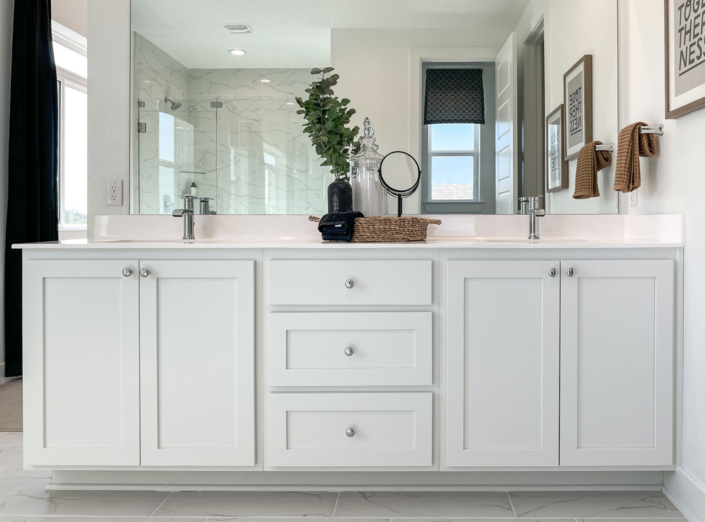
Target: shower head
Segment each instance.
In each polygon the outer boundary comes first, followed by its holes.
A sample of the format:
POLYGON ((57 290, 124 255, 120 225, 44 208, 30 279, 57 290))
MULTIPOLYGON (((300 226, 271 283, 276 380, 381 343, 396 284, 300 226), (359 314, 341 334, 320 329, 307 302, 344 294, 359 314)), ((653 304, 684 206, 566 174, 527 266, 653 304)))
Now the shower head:
POLYGON ((165 97, 164 99, 165 103, 171 103, 170 109, 168 110, 178 110, 181 106, 182 104, 179 102, 173 101, 165 97))

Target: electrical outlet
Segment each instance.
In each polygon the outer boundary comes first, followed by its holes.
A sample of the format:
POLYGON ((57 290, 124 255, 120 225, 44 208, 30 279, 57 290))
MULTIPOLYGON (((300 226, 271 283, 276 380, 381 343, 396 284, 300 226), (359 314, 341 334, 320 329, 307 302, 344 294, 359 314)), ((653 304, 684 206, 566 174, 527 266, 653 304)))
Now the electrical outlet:
POLYGON ((630 193, 629 203, 630 201, 630 207, 637 207, 638 205, 638 190, 635 190, 630 193))
POLYGON ((109 181, 107 185, 108 193, 108 199, 107 204, 110 206, 123 206, 123 199, 122 180, 116 180, 114 181, 109 181))

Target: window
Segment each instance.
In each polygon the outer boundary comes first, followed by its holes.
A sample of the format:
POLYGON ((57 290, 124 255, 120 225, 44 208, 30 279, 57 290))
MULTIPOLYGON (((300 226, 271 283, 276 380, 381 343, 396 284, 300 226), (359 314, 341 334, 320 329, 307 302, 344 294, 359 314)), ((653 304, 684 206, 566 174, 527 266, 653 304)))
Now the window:
POLYGON ((479 154, 479 143, 480 129, 478 124, 437 124, 428 126, 428 153, 430 160, 430 202, 453 201, 473 201, 477 199, 478 190, 479 154))
POLYGON ((87 52, 86 39, 55 22, 53 22, 53 47, 57 70, 59 109, 59 167, 58 171, 59 203, 59 230, 81 230, 87 227, 87 52))

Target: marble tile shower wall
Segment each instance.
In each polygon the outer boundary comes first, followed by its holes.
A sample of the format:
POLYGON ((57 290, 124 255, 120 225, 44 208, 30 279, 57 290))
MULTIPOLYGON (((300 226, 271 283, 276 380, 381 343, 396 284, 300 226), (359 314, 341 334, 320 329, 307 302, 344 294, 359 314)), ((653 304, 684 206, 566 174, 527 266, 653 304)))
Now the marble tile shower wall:
POLYGON ((169 213, 164 201, 165 193, 172 186, 174 203, 179 206, 182 193, 195 181, 200 195, 213 198, 212 207, 221 214, 289 214, 324 213, 326 209, 326 188, 330 180, 329 170, 322 166, 302 128, 303 120, 296 112, 295 96, 303 96, 311 78, 309 71, 301 69, 187 69, 147 40, 135 33, 135 88, 138 99, 146 102, 140 112, 141 121, 148 121, 147 132, 139 135, 140 189, 140 213, 169 213), (174 117, 175 163, 175 181, 170 185, 166 179, 164 160, 160 155, 159 110, 174 117), (182 101, 182 107, 171 112, 163 101, 164 96, 182 101), (222 108, 211 108, 212 101, 222 102, 222 108))

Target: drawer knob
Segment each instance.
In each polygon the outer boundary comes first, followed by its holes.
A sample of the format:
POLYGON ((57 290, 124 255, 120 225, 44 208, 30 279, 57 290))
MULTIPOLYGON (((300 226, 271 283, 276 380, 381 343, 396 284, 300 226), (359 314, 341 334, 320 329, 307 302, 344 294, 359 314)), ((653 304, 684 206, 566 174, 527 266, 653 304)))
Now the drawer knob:
POLYGON ((566 272, 569 277, 574 277, 576 272, 574 268, 568 268, 566 272))
POLYGON ((557 270, 554 268, 550 268, 548 272, 550 277, 556 277, 557 273, 557 270))
POLYGON ((346 356, 352 356, 354 353, 354 348, 351 346, 349 346, 345 348, 344 352, 346 356))
POLYGON ((348 437, 354 437, 356 433, 355 429, 352 427, 348 427, 345 432, 348 437))
POLYGON ((353 288, 355 284, 353 280, 351 279, 347 279, 345 282, 345 286, 347 289, 351 289, 353 288))
POLYGON ((122 271, 122 275, 125 277, 129 277, 132 275, 133 271, 131 268, 124 268, 122 271))
POLYGON ((140 276, 143 277, 147 277, 149 276, 151 272, 146 268, 144 268, 140 270, 140 276))

